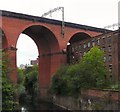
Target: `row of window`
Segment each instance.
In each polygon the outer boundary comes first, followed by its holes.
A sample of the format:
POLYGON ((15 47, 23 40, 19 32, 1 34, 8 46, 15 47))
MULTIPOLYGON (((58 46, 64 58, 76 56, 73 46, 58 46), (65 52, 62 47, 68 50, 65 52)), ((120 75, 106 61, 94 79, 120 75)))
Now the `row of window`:
MULTIPOLYGON (((108 55, 108 62, 112 62, 112 55, 108 55)), ((105 58, 104 56, 103 61, 106 62, 106 57, 105 58)))
MULTIPOLYGON (((107 49, 105 48, 107 47, 103 46, 102 49, 105 53, 108 49, 109 54, 110 52, 111 54, 112 48, 110 44, 107 49)), ((82 50, 77 51, 79 50, 74 50, 73 46, 72 48, 72 53, 78 53, 78 51, 81 55, 82 54, 82 50)), ((83 55, 85 52, 85 51, 83 51, 83 55)), ((88 52, 89 52, 89 48, 87 51, 88 52)))
MULTIPOLYGON (((80 51, 79 55, 77 52, 75 57, 75 55, 71 55, 72 60, 73 59, 76 59, 77 57, 77 59, 82 57, 83 55, 80 51)), ((112 62, 112 55, 108 55, 108 62, 112 62)), ((106 62, 106 58, 107 59, 104 55, 103 61, 106 62)), ((86 53, 85 51, 84 54, 86 53)))
MULTIPOLYGON (((112 50, 112 48, 110 44, 108 47, 108 52, 111 52, 112 50)), ((106 49, 104 45, 102 48, 105 53, 106 51, 106 49)))
MULTIPOLYGON (((73 55, 74 60, 70 60, 72 61, 69 63, 74 63, 72 64, 77 63, 78 63, 78 62, 77 58, 76 61, 73 55)), ((112 72, 112 64, 109 64, 108 68, 109 66, 109 71, 112 72)))
MULTIPOLYGON (((72 52, 76 51, 77 50, 81 50, 83 47, 84 49, 88 47, 89 48, 93 46, 95 46, 96 42, 95 43, 95 39, 92 39, 92 44, 91 46, 91 42, 85 43, 82 45, 81 44, 77 45, 73 45, 72 48, 72 52)), ((108 38, 109 50, 110 48, 111 40, 111 36, 109 36, 108 38)), ((100 43, 100 38, 98 38, 97 40, 97 44, 99 47, 100 43)), ((105 38, 103 38, 103 45, 105 45, 105 38)))

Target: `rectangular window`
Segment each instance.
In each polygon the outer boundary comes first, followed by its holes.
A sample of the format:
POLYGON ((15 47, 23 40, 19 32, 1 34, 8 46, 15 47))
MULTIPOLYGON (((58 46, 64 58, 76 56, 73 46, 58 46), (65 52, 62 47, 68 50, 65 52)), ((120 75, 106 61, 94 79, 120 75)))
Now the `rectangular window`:
POLYGON ((105 46, 103 46, 102 49, 105 53, 105 46))
POLYGON ((106 61, 106 57, 104 55, 103 61, 105 62, 106 61))
POLYGON ((86 48, 86 44, 84 42, 84 48, 86 48))
POLYGON ((103 38, 103 44, 105 44, 105 38, 103 38))
POLYGON ((88 42, 88 47, 90 47, 90 42, 88 42))
POLYGON ((111 35, 107 35, 107 37, 111 37, 111 35))
POLYGON ((105 37, 106 36, 101 37, 104 39, 105 37))
POLYGON ((112 56, 110 54, 108 57, 108 61, 111 62, 112 60, 112 56))
POLYGON ((97 42, 98 45, 100 45, 100 39, 98 39, 97 42))
POLYGON ((93 39, 92 42, 92 46, 95 46, 95 39, 93 39))
POLYGON ((111 37, 108 37, 108 44, 111 44, 111 37))
POLYGON ((109 64, 109 71, 112 72, 112 64, 109 64))
POLYGON ((111 52, 112 49, 111 46, 108 46, 108 52, 111 52))

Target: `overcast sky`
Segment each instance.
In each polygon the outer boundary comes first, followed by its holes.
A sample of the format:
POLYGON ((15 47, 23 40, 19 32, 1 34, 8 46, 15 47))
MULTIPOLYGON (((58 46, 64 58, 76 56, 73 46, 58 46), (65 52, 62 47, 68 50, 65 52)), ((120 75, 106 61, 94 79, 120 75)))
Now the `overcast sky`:
MULTIPOLYGON (((20 13, 38 16, 40 16, 44 13, 50 10, 60 6, 64 7, 65 12, 64 13, 65 17, 65 21, 75 23, 86 25, 103 28, 108 25, 111 25, 115 23, 118 23, 118 3, 120 0, 0 0, 0 9, 3 10, 11 11, 20 13)), ((17 64, 18 66, 21 64, 28 64, 30 59, 36 59, 38 55, 36 46, 32 40, 24 35, 20 35, 20 37, 17 44, 18 51, 17 52, 17 59, 18 59, 17 64), (29 51, 25 48, 28 46, 29 46, 30 50, 29 51)), ((61 15, 61 11, 57 11, 53 13, 51 17, 49 16, 45 16, 52 19, 56 19, 61 20, 62 16, 61 15)))

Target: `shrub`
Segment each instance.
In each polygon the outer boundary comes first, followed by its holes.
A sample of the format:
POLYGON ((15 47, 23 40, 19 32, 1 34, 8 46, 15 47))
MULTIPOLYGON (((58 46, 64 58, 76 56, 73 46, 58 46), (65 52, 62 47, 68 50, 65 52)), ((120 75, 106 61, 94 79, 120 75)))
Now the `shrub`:
POLYGON ((50 87, 50 89, 52 92, 52 93, 56 94, 77 96, 79 93, 81 88, 87 88, 85 89, 94 88, 105 88, 109 86, 110 82, 107 75, 108 75, 108 72, 105 66, 103 61, 104 53, 104 52, 97 47, 96 46, 92 48, 91 48, 90 52, 86 53, 83 58, 78 64, 66 66, 62 66, 56 73, 53 77, 52 79, 52 83, 50 87))

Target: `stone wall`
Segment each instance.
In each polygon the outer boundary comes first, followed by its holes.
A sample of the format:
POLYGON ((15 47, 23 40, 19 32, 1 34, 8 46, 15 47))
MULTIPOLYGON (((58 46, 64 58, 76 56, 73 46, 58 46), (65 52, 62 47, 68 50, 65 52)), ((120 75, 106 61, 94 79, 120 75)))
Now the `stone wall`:
POLYGON ((53 101, 55 104, 67 109, 72 110, 120 110, 119 106, 120 104, 120 95, 119 91, 102 90, 100 90, 94 89, 96 90, 81 90, 81 96, 80 94, 79 98, 68 97, 64 96, 53 96, 53 101))

